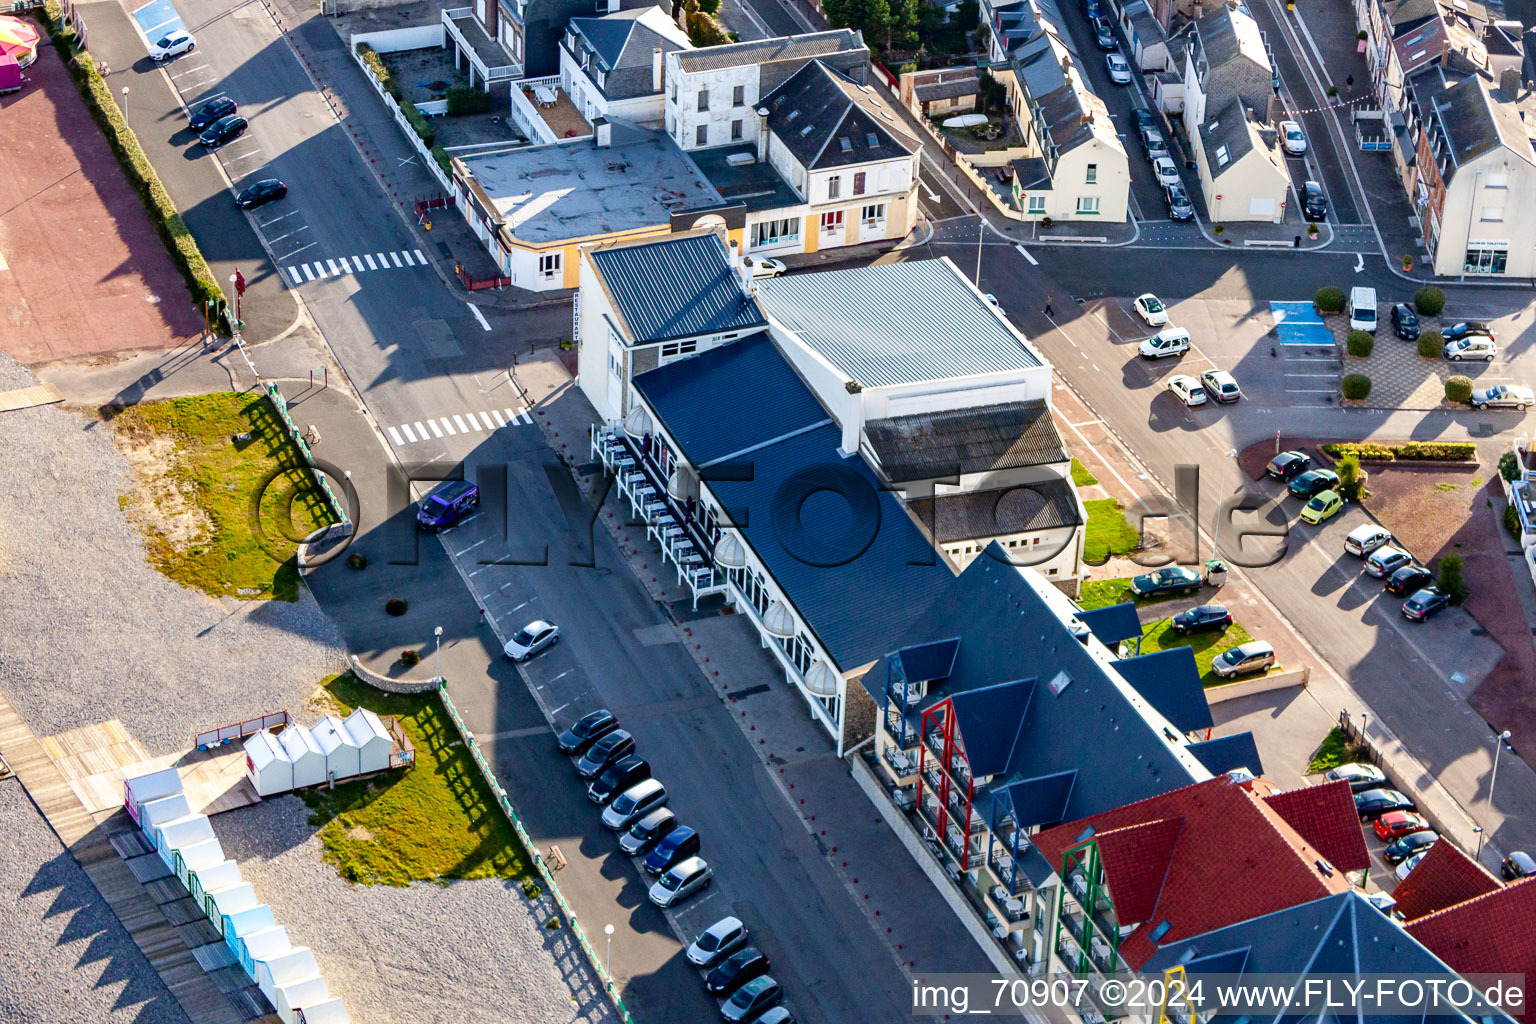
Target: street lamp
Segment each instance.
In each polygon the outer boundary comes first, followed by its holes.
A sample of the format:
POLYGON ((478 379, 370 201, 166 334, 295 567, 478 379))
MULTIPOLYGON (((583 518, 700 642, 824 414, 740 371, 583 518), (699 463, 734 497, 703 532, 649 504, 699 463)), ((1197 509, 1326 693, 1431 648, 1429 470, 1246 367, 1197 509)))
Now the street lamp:
POLYGON ((979 216, 978 233, 978 243, 975 282, 977 288, 980 289, 980 277, 982 250, 984 231, 986 225, 985 218, 979 216))
POLYGON ((1480 861, 1480 856, 1484 838, 1484 829, 1480 826, 1474 826, 1474 831, 1477 836, 1477 851, 1474 859, 1480 861))
POLYGON ((126 120, 127 108, 129 92, 129 87, 125 85, 122 87, 123 107, 123 113, 126 120))
POLYGON ((611 966, 611 959, 612 937, 615 931, 615 927, 612 923, 605 925, 604 930, 607 940, 607 945, 606 972, 610 985, 612 981, 611 966))
POLYGON ((439 681, 442 680, 442 676, 440 664, 440 653, 441 637, 443 633, 443 629, 440 625, 434 628, 435 645, 435 673, 439 681))
POLYGON ((1509 730, 1503 730, 1496 739, 1495 756, 1493 762, 1488 801, 1490 810, 1492 810, 1494 789, 1496 782, 1500 751, 1512 734, 1509 730))
MULTIPOLYGON (((1219 537, 1222 519, 1221 506, 1224 496, 1219 494, 1218 499, 1217 518, 1213 532, 1212 553, 1212 559, 1219 557, 1219 537)), ((1237 449, 1226 450, 1223 457, 1234 460, 1232 464, 1235 470, 1236 464, 1237 449)))

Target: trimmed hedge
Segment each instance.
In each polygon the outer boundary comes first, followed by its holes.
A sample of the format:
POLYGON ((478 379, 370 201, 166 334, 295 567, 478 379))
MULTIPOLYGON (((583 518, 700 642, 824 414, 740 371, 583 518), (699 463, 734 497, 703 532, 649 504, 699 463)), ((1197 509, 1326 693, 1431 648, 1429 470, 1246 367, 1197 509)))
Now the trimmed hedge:
POLYGON ((1323 453, 1336 459, 1352 454, 1362 460, 1387 461, 1468 461, 1476 455, 1476 444, 1469 442, 1427 442, 1412 441, 1387 444, 1364 442, 1350 442, 1321 445, 1323 453))
POLYGON ((490 94, 479 89, 463 86, 455 86, 448 89, 445 94, 448 116, 459 116, 488 113, 492 108, 492 98, 490 94))
POLYGON ((364 42, 356 45, 356 51, 362 59, 365 65, 384 88, 398 103, 403 97, 403 93, 393 74, 384 63, 381 56, 370 46, 364 42))
POLYGON ((1473 388, 1473 382, 1469 377, 1458 374, 1447 379, 1444 387, 1447 400, 1464 405, 1470 401, 1473 388))
POLYGON ((1424 286, 1415 293, 1414 303, 1419 313, 1428 316, 1437 316, 1443 311, 1445 303, 1445 297, 1442 290, 1433 286, 1424 286))
POLYGON ((1369 395, 1372 385, 1371 379, 1363 374, 1350 374, 1343 377, 1341 384, 1343 398, 1351 400, 1362 400, 1369 395))
POLYGON ((1341 312, 1344 308, 1346 299, 1345 292, 1341 288, 1329 286, 1318 289, 1314 298, 1314 304, 1318 311, 1325 314, 1341 312))
POLYGON ((433 145, 430 150, 431 154, 443 172, 448 175, 452 175, 451 159, 449 155, 443 147, 438 145, 433 145))
POLYGON ((1374 343, 1374 337, 1368 332, 1361 330, 1351 330, 1347 337, 1346 347, 1349 355, 1361 358, 1369 357, 1373 351, 1374 343))
POLYGON ((1417 342, 1417 351, 1420 358, 1437 359, 1443 355, 1444 343, 1442 335, 1436 331, 1424 331, 1420 336, 1417 342))
POLYGON ((90 54, 78 46, 74 30, 62 21, 62 10, 58 0, 48 0, 41 19, 118 161, 150 215, 151 220, 186 281, 194 303, 202 309, 213 308, 219 312, 212 322, 219 334, 230 335, 224 293, 153 166, 125 118, 108 85, 90 54))

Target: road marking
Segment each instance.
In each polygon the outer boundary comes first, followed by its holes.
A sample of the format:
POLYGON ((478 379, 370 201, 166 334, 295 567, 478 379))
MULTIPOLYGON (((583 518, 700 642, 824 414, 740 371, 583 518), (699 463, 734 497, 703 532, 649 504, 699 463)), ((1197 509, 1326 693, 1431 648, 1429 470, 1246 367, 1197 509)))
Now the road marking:
POLYGON ((174 80, 185 76, 208 68, 209 64, 205 63, 190 68, 186 68, 178 73, 170 75, 174 80))
POLYGON ((327 259, 326 262, 332 276, 339 276, 340 272, 337 264, 334 259, 327 259))
POLYGON ((425 266, 429 262, 420 249, 419 248, 414 250, 416 257, 420 261, 420 265, 425 266))
POLYGON ((1357 263, 1354 269, 1354 273, 1361 273, 1365 268, 1363 254, 1357 253, 1357 263))
POLYGON ((465 302, 470 309, 474 317, 486 332, 490 332, 492 329, 481 311, 473 303, 465 302))
POLYGON ((505 426, 505 421, 500 411, 493 409, 492 408, 491 413, 495 420, 498 427, 505 426))
POLYGON ((343 257, 337 259, 344 273, 348 273, 349 274, 353 272, 347 258, 343 257))
POLYGON ((386 429, 395 445, 400 446, 404 443, 398 431, 392 426, 386 427, 386 429))
POLYGON ((366 254, 362 257, 365 261, 369 270, 374 270, 378 269, 375 263, 373 256, 366 254))
POLYGON ((1038 262, 1028 251, 1022 244, 1016 244, 1014 248, 1033 266, 1038 266, 1038 262))
POLYGON ((250 152, 233 158, 226 158, 226 162, 233 163, 242 161, 262 155, 262 151, 258 148, 250 152))
POLYGON ((319 243, 313 241, 289 252, 282 257, 285 259, 290 259, 306 249, 319 243))
POLYGON ((475 736, 476 743, 482 743, 502 739, 514 739, 548 735, 551 729, 547 726, 541 725, 516 729, 495 733, 475 736))
POLYGON ((1288 387, 1287 392, 1294 394, 1334 394, 1338 389, 1289 389, 1288 387))
POLYGON ((416 442, 418 439, 415 435, 410 425, 406 424, 401 424, 399 429, 405 436, 408 441, 412 443, 416 442))
MULTIPOLYGON (((430 419, 426 421, 426 423, 435 437, 440 438, 444 436, 443 432, 439 428, 437 422, 434 420, 430 419)), ((425 431, 422 432, 425 436, 425 431)))
POLYGON ((392 259, 396 268, 403 267, 398 253, 392 252, 389 254, 392 259))
POLYGON ((1314 378, 1320 378, 1327 379, 1335 377, 1335 374, 1309 374, 1285 373, 1285 377, 1314 378))
POLYGON ((383 252, 379 252, 374 255, 376 255, 381 269, 388 269, 388 260, 383 252))
POLYGON ((441 425, 448 435, 453 436, 459 433, 451 424, 447 417, 442 417, 440 420, 441 425))
POLYGON ((497 424, 495 424, 490 415, 486 411, 481 411, 479 414, 487 429, 492 432, 497 429, 497 424))
POLYGON ((426 440, 428 437, 428 431, 421 421, 417 421, 414 425, 416 431, 419 435, 421 440, 426 440))
POLYGON ((303 272, 306 281, 313 281, 315 278, 308 264, 300 265, 300 268, 303 272))
POLYGON ((278 221, 294 215, 299 211, 288 211, 290 212, 276 216, 265 222, 258 222, 260 226, 264 228, 270 226, 278 221))
POLYGON ((456 426, 464 433, 468 433, 470 429, 464 422, 464 420, 457 414, 453 414, 453 420, 456 426))
POLYGON ((330 276, 327 272, 323 264, 318 261, 312 264, 314 270, 315 276, 321 279, 325 279, 330 276))
POLYGON ((268 239, 268 244, 273 245, 300 231, 305 229, 301 226, 294 231, 268 239))

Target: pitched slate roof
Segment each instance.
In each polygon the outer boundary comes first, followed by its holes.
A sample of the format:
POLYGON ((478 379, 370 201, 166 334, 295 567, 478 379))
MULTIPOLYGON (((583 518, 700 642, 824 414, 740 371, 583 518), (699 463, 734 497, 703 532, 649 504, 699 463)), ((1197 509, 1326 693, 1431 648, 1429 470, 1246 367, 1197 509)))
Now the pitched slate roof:
POLYGON ((1187 749, 1213 774, 1223 774, 1241 769, 1255 775, 1263 773, 1262 761, 1252 732, 1244 732, 1194 743, 1187 749))
POLYGON ((1264 801, 1313 846, 1320 850, 1334 866, 1346 871, 1366 870, 1371 863, 1363 832, 1358 823, 1351 789, 1347 782, 1340 780, 1272 794, 1264 801))
POLYGON ((585 38, 607 71, 633 67, 650 67, 657 46, 665 52, 692 47, 687 37, 659 6, 619 11, 596 18, 571 18, 570 27, 585 38))
POLYGON ((1258 26, 1250 14, 1238 7, 1224 4, 1193 22, 1196 31, 1208 65, 1213 70, 1234 59, 1245 58, 1269 71, 1270 65, 1258 26))
POLYGON ((1096 609, 1080 611, 1076 617, 1085 624, 1099 641, 1111 648, 1120 642, 1141 636, 1142 632, 1135 604, 1128 602, 1096 609))
POLYGON ((1498 890, 1500 886, 1496 879, 1453 844, 1437 842, 1431 846, 1425 857, 1393 891, 1399 913, 1410 923, 1435 912, 1498 890))
POLYGON ((878 108, 875 100, 864 92, 859 85, 821 61, 812 59, 759 102, 758 109, 768 109, 766 124, 801 165, 809 169, 824 169, 870 163, 908 156, 916 149, 914 141, 866 107, 878 108))
POLYGON ((767 325, 757 302, 746 293, 736 272, 730 266, 728 253, 719 236, 709 231, 630 243, 599 246, 588 255, 632 345, 738 330, 753 330, 767 325))
MULTIPOLYGON (((1408 933, 1456 970, 1464 974, 1513 973, 1536 976, 1536 883, 1536 879, 1523 879, 1517 882, 1409 922, 1406 926, 1408 933)), ((1410 880, 1429 859, 1428 854, 1409 876, 1410 880)))
POLYGON ((939 543, 1001 536, 1076 525, 1082 521, 1071 485, 1060 477, 1003 489, 970 491, 909 500, 908 506, 920 522, 929 528, 939 543))
POLYGON ((976 776, 996 775, 1006 770, 1017 741, 1021 726, 1036 688, 1033 678, 957 693, 950 702, 956 716, 956 725, 971 772, 976 776))
POLYGON ((685 73, 823 56, 848 51, 865 49, 861 33, 850 28, 699 48, 678 55, 679 64, 685 73))
POLYGON ((1206 120, 1199 128, 1199 134, 1206 161, 1213 177, 1218 178, 1233 168, 1256 147, 1255 130, 1249 123, 1245 105, 1240 98, 1235 97, 1213 116, 1208 115, 1206 120), (1228 157, 1223 161, 1219 155, 1224 146, 1228 157))
POLYGON ((864 431, 885 475, 896 483, 1064 462, 1069 458, 1045 401, 1036 399, 867 420, 864 431))
POLYGON ((1502 90, 1491 86, 1479 76, 1472 75, 1431 98, 1430 109, 1424 112, 1436 120, 1449 143, 1453 167, 1465 164, 1501 146, 1528 163, 1536 163, 1533 153, 1531 132, 1536 130, 1536 104, 1529 89, 1524 89, 1518 97, 1505 96, 1502 90))
POLYGON ((1206 730, 1214 726, 1209 706, 1191 648, 1186 645, 1121 660, 1117 665, 1121 675, 1143 696, 1181 731, 1186 733, 1206 730))
POLYGON ((1011 809, 1018 827, 1026 829, 1062 821, 1077 775, 1077 769, 1069 769, 1051 774, 1017 781, 1009 784, 999 791, 1011 809))

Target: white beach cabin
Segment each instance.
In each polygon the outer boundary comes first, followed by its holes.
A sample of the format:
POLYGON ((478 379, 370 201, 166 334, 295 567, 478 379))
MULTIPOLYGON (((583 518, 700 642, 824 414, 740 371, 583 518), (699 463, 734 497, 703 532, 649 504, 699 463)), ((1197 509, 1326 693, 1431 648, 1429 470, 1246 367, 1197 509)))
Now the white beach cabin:
POLYGON ((142 824, 140 820, 140 809, 144 803, 164 798, 182 792, 182 782, 175 768, 168 768, 160 771, 127 779, 124 783, 125 800, 124 805, 135 822, 142 824))
POLYGON ((276 990, 275 1006, 280 1019, 286 1024, 294 1024, 297 1010, 303 1009, 307 1021, 310 1015, 309 1010, 312 1005, 327 1002, 330 998, 328 988, 323 978, 318 974, 313 974, 305 978, 280 986, 276 990))
POLYGON ((289 791, 293 788, 293 763, 284 747, 273 733, 263 730, 255 733, 244 742, 247 777, 259 796, 265 797, 289 791))
POLYGON ((341 720, 331 715, 326 715, 312 728, 312 733, 320 749, 325 753, 328 775, 339 781, 359 774, 360 749, 355 743, 341 720))
POLYGON ((207 893, 204 902, 204 912, 222 936, 225 922, 230 916, 259 905, 260 901, 250 883, 244 882, 207 893))
POLYGON ((237 960, 243 959, 244 939, 248 936, 270 929, 277 925, 271 906, 264 904, 259 904, 243 911, 225 916, 223 927, 224 940, 237 960))
POLYGON ((331 997, 317 1003, 312 1003, 303 1007, 305 1024, 350 1024, 350 1018, 340 997, 331 997))
POLYGON ((302 725, 289 725, 278 736, 282 746, 293 766, 292 786, 296 789, 320 784, 326 781, 326 758, 310 730, 302 725))
POLYGON ((283 926, 277 925, 244 937, 241 964, 247 976, 257 982, 257 973, 268 961, 282 956, 293 948, 287 932, 283 926))
POLYGON ((207 840, 216 838, 206 815, 196 814, 182 817, 156 826, 151 834, 162 859, 169 868, 176 869, 175 855, 178 850, 207 840))
POLYGON ((196 904, 201 908, 205 906, 205 898, 208 893, 240 884, 243 880, 237 861, 227 859, 204 867, 189 870, 186 886, 196 904))
POLYGON ((359 772, 363 774, 386 770, 390 767, 390 758, 393 751, 393 740, 379 717, 373 712, 364 708, 357 708, 345 721, 344 726, 359 749, 359 772))
POLYGON ((180 881, 190 889, 192 873, 211 867, 227 860, 223 850, 217 838, 211 838, 177 850, 172 867, 180 881))
POLYGON ((318 974, 318 965, 312 950, 306 946, 293 947, 283 954, 267 958, 257 964, 253 979, 262 992, 275 1007, 278 988, 318 974))
POLYGON ((146 802, 140 805, 140 826, 146 833, 153 834, 154 827, 191 815, 192 811, 184 793, 179 792, 170 796, 146 802))

